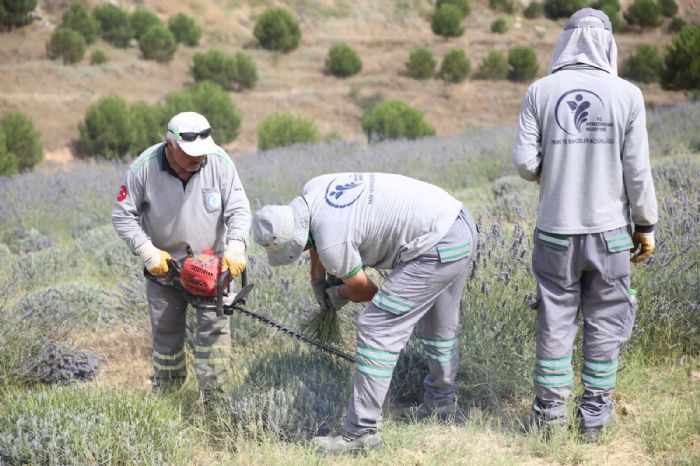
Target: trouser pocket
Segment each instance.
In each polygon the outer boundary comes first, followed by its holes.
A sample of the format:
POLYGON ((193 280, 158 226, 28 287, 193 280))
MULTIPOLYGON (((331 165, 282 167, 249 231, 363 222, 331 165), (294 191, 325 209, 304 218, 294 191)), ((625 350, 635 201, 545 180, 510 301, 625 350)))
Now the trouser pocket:
POLYGON ((630 250, 633 246, 632 238, 630 234, 629 227, 622 227, 602 233, 607 253, 606 262, 606 268, 604 277, 608 283, 630 276, 630 250))
POLYGON ((568 274, 571 244, 571 235, 552 234, 535 228, 534 247, 532 265, 534 270, 544 275, 558 283, 563 283, 566 279, 568 274))

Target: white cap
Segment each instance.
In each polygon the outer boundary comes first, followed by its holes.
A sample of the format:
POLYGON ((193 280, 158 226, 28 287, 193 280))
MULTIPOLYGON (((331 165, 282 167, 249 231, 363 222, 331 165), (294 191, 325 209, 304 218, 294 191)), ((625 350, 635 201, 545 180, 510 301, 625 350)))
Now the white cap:
POLYGON ((179 146, 187 155, 196 157, 205 155, 216 152, 218 149, 210 133, 207 137, 198 136, 194 141, 186 141, 182 139, 181 134, 186 133, 199 133, 211 128, 211 126, 206 118, 201 114, 194 112, 183 112, 172 117, 168 124, 168 131, 167 138, 176 142, 179 146))
POLYGON ((264 247, 267 253, 269 262, 271 266, 285 265, 291 263, 301 255, 308 240, 309 230, 309 210, 305 200, 299 196, 286 206, 272 205, 265 206, 254 215, 252 225, 252 230, 254 241, 264 247))

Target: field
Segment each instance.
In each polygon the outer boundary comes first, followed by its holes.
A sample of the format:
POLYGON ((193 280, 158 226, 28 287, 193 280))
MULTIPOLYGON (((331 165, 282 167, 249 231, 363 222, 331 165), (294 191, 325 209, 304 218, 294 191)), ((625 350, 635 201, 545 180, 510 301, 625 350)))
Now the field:
MULTIPOLYGON (((617 424, 598 445, 583 444, 574 430, 563 430, 547 441, 524 431, 522 421, 531 400, 531 371, 534 359, 534 313, 527 307, 535 292, 529 264, 537 188, 518 179, 510 165, 509 148, 515 133, 510 125, 409 142, 399 141, 367 146, 351 142, 333 142, 310 146, 296 146, 236 158, 236 164, 254 210, 264 204, 289 202, 309 177, 332 171, 387 171, 409 175, 444 187, 471 209, 480 224, 482 240, 461 306, 459 401, 470 417, 464 427, 417 423, 412 416, 424 370, 422 350, 413 341, 402 354, 395 373, 382 431, 387 448, 372 454, 330 459, 314 456, 307 441, 313 434, 335 430, 343 419, 354 367, 316 352, 241 315, 231 319, 234 347, 227 400, 219 406, 205 407, 199 400, 192 376, 181 390, 170 395, 150 394, 150 333, 139 261, 130 255, 109 224, 110 208, 126 164, 77 161, 66 167, 46 166, 12 178, 0 178, 0 387, 0 464, 689 464, 700 463, 700 210, 699 103, 656 109, 648 113, 653 170, 660 207, 657 251, 650 261, 634 268, 632 283, 639 293, 639 308, 633 338, 623 349, 618 388, 615 394, 617 424), (50 386, 36 383, 37 360, 47 343, 62 343, 68 356, 86 350, 98 356, 101 368, 96 381, 50 386)), ((248 306, 297 327, 314 306, 304 259, 284 268, 269 268, 260 250, 253 247, 248 263, 255 289, 248 306)), ((362 307, 354 306, 341 314, 345 351, 353 350, 354 318, 362 307)), ((580 369, 580 352, 575 352, 575 369, 580 369)), ((188 352, 194 346, 188 333, 188 352)))

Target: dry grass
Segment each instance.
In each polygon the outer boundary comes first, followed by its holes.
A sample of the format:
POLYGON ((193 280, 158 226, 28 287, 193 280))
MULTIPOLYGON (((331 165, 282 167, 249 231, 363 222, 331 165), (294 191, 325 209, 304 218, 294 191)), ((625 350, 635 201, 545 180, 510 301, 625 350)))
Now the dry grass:
MULTIPOLYGON (((89 106, 102 96, 112 93, 121 95, 129 101, 142 100, 152 102, 192 81, 189 71, 192 55, 215 45, 229 52, 245 49, 257 63, 260 79, 254 91, 231 94, 244 116, 239 138, 226 148, 233 153, 253 150, 257 143, 257 123, 275 111, 286 111, 314 119, 324 137, 364 140, 359 123, 361 111, 348 97, 354 88, 362 95, 381 93, 387 98, 401 98, 424 111, 427 119, 440 135, 516 122, 520 101, 528 84, 468 80, 462 84, 446 86, 439 80, 417 81, 401 75, 410 50, 416 47, 428 47, 439 62, 448 49, 458 47, 466 50, 474 71, 490 49, 505 51, 516 45, 529 44, 535 48, 543 76, 562 24, 544 19, 526 20, 516 17, 512 28, 505 34, 490 34, 488 25, 499 15, 488 9, 486 0, 472 2, 472 13, 464 22, 466 32, 463 37, 446 41, 434 35, 429 26, 430 5, 426 2, 406 0, 404 9, 397 2, 309 0, 289 3, 302 23, 303 39, 299 49, 288 55, 275 54, 257 48, 252 36, 254 17, 267 6, 280 2, 262 1, 185 0, 176 6, 163 0, 147 0, 141 3, 163 18, 181 11, 194 16, 205 28, 203 43, 195 49, 179 47, 175 60, 165 65, 140 59, 139 49, 118 50, 103 43, 92 45, 82 62, 74 67, 46 59, 44 45, 60 18, 60 13, 44 5, 45 17, 31 26, 1 35, 0 48, 0 114, 13 110, 21 110, 32 117, 43 136, 48 160, 66 162, 66 151, 79 137, 77 126, 89 106), (323 63, 329 47, 336 41, 347 41, 357 50, 364 62, 363 71, 355 77, 340 79, 322 74, 323 63), (111 61, 101 66, 89 66, 89 52, 96 47, 105 49, 111 61)), ((660 29, 644 34, 616 34, 622 60, 640 43, 665 44, 672 37, 660 29)), ((658 85, 643 85, 647 103, 658 104, 676 103, 688 99, 684 94, 661 91, 658 85)), ((694 3, 689 0, 678 2, 689 17, 695 14, 694 3)), ((120 2, 132 9, 136 2, 120 2)))

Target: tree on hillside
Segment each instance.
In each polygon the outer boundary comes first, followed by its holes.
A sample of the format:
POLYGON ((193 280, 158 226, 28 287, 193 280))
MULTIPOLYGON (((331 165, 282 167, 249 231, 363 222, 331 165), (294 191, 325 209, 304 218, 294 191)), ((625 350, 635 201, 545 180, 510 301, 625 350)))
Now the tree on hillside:
POLYGON ((54 32, 46 45, 47 54, 49 58, 54 59, 61 57, 64 64, 71 64, 79 62, 84 56, 86 44, 82 35, 77 31, 64 27, 59 27, 54 32))
POLYGON ((463 18, 461 10, 455 5, 446 3, 438 7, 433 14, 431 22, 431 28, 434 33, 447 39, 451 37, 459 37, 464 33, 464 29, 461 25, 462 18, 463 18))
POLYGON ((32 13, 36 7, 37 4, 36 0, 0 0, 0 28, 4 30, 11 30, 14 28, 25 26, 33 21, 32 13))
POLYGON ((134 37, 139 40, 152 26, 162 26, 160 19, 152 12, 141 7, 139 7, 130 14, 130 23, 134 33, 134 37))
POLYGON ((169 18, 168 23, 168 28, 174 36, 176 41, 186 46, 193 47, 198 45, 202 35, 202 28, 190 17, 182 13, 179 13, 174 16, 169 18))
POLYGON ((544 0, 543 8, 546 15, 549 19, 567 18, 573 14, 573 13, 587 5, 587 0, 544 0))
POLYGON ((688 90, 700 91, 700 27, 696 26, 686 26, 680 32, 672 41, 667 48, 664 59, 665 65, 661 81, 662 86, 667 89, 688 90))
POLYGON ((37 131, 31 118, 20 112, 12 112, 5 115, 0 122, 0 128, 2 128, 6 138, 6 147, 9 152, 15 155, 17 162, 17 166, 20 171, 26 170, 31 168, 43 159, 43 148, 40 133, 37 131))
POLYGON ((91 44, 99 36, 99 24, 84 4, 77 2, 75 2, 63 13, 61 26, 76 31, 82 35, 86 44, 91 44))
POLYGON ((362 117, 362 127, 369 142, 374 142, 389 139, 415 139, 435 135, 435 129, 425 121, 421 111, 400 100, 388 100, 380 103, 364 113, 362 117))
POLYGON ((286 53, 291 51, 297 48, 301 39, 301 30, 298 22, 289 11, 279 8, 268 8, 256 21, 253 33, 263 48, 270 50, 277 50, 286 53))
POLYGON ((652 28, 659 25, 661 21, 661 9, 657 3, 653 0, 634 0, 634 1, 623 15, 628 24, 640 26, 642 28, 652 28))
POLYGON ((100 25, 101 37, 106 41, 116 47, 123 48, 127 47, 130 41, 135 35, 130 23, 130 18, 127 12, 120 7, 110 4, 104 4, 96 7, 93 11, 93 15, 100 25))

